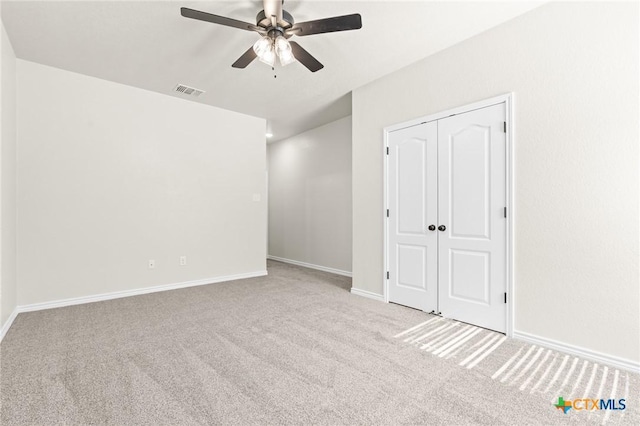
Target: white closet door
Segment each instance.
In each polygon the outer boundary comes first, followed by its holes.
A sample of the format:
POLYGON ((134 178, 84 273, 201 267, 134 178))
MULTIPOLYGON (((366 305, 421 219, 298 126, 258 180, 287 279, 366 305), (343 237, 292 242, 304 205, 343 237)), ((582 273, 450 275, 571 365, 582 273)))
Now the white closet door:
POLYGON ((506 221, 504 214, 506 195, 506 135, 504 131, 505 103, 438 120, 438 197, 439 225, 445 229, 438 231, 439 243, 439 308, 443 316, 459 320, 502 332, 506 331, 506 221))
POLYGON ((437 249, 438 231, 428 229, 430 225, 437 226, 437 123, 431 122, 396 131, 389 134, 388 179, 388 199, 390 212, 388 227, 389 301, 430 312, 437 309, 437 249))

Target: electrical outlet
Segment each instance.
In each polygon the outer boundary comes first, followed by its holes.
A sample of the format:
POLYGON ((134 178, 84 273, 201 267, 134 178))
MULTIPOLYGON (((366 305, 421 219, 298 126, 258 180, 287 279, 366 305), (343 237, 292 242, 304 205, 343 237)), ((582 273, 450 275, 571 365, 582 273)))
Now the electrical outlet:
POLYGON ((149 269, 154 269, 155 267, 155 260, 151 259, 148 261, 148 265, 149 269))
POLYGON ((187 257, 185 256, 180 256, 179 262, 180 266, 186 266, 187 264, 187 257))

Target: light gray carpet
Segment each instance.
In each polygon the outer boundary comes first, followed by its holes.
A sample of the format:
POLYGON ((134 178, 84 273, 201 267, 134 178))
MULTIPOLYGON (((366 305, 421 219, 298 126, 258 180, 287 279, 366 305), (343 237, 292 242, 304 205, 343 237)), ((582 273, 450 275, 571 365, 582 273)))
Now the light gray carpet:
POLYGON ((1 423, 5 425, 100 424, 172 424, 514 424, 615 423, 640 424, 638 375, 600 366, 511 340, 493 333, 392 304, 385 304, 349 294, 350 279, 275 262, 269 262, 269 276, 19 315, 0 346, 1 423), (616 399, 628 395, 626 410, 613 412, 562 412, 554 408, 552 400, 563 395, 566 401, 574 397, 608 398, 612 391, 616 399))

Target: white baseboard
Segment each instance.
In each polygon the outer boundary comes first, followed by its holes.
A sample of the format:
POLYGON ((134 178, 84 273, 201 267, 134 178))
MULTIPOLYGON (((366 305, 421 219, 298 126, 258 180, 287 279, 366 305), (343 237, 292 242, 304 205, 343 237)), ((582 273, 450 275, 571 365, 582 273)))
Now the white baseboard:
POLYGON ((357 295, 371 299, 382 302, 385 302, 384 297, 385 296, 365 290, 364 290, 352 287, 351 289, 351 293, 357 295))
POLYGON ((295 260, 289 259, 268 255, 267 258, 272 260, 304 267, 317 270, 328 272, 339 275, 350 277, 352 277, 352 272, 337 269, 318 265, 307 263, 295 260))
POLYGON ((267 271, 257 271, 253 272, 233 275, 210 278, 192 281, 128 290, 67 299, 18 306, 16 309, 17 313, 36 311, 75 305, 103 301, 126 297, 171 290, 211 284, 242 279, 257 277, 267 275, 267 271))
POLYGON ((0 331, 0 344, 13 323, 19 312, 17 307, 16 307, 11 314, 5 323, 1 326, 0 331))
POLYGON ((577 356, 595 362, 604 364, 636 373, 640 373, 640 362, 633 361, 612 355, 606 354, 581 347, 534 335, 529 333, 518 331, 513 331, 513 338, 522 341, 577 356))

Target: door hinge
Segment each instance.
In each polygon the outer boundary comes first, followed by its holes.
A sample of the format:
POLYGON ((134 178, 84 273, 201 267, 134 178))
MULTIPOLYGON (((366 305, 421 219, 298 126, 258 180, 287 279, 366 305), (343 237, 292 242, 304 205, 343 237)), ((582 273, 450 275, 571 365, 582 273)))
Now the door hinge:
POLYGON ((390 274, 388 270, 386 273, 386 275, 387 281, 390 277, 390 274))
POLYGON ((507 125, 506 121, 504 122, 503 123, 503 129, 504 133, 507 133, 507 125))
POLYGON ((386 154, 389 155, 389 147, 386 147, 386 154))
POLYGON ((504 217, 507 218, 507 207, 504 207, 504 217))
POLYGON ((386 216, 389 217, 389 209, 387 209, 386 212, 386 216))
POLYGON ((506 305, 507 301, 507 294, 505 291, 504 296, 504 302, 506 305))

